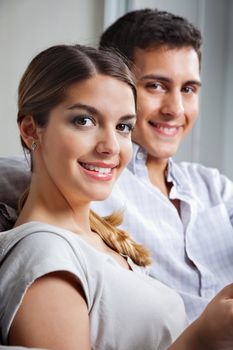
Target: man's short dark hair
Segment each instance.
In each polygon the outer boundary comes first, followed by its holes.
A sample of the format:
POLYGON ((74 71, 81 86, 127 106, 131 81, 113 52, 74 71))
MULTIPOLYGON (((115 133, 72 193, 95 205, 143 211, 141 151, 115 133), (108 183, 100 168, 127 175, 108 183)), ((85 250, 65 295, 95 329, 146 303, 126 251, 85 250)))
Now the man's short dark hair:
POLYGON ((179 48, 188 46, 193 47, 197 54, 201 64, 201 47, 202 41, 201 32, 194 25, 184 18, 165 11, 160 11, 156 9, 144 9, 130 12, 124 15, 105 30, 100 39, 100 48, 113 48, 118 51, 129 60, 133 62, 135 49, 138 48, 144 49, 151 48, 156 48, 162 46, 166 46, 170 48, 179 48))

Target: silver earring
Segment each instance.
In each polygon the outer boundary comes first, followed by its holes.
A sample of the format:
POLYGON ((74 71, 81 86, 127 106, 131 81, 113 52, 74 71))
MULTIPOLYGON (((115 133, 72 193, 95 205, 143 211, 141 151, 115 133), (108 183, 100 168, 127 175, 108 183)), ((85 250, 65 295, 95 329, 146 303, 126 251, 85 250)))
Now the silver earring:
POLYGON ((33 152, 34 152, 37 146, 36 142, 34 140, 31 146, 32 153, 33 152))

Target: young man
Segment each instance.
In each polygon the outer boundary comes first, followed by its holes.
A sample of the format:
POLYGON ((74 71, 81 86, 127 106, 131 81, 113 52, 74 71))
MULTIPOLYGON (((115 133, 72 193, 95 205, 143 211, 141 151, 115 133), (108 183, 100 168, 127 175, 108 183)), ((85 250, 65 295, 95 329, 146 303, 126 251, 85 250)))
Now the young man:
POLYGON ((124 215, 124 227, 140 242, 147 246, 152 252, 154 262, 151 268, 151 275, 178 291, 183 298, 190 321, 199 316, 207 303, 222 287, 233 281, 233 183, 214 169, 207 168, 198 164, 185 163, 177 164, 172 159, 184 137, 191 131, 197 117, 200 86, 201 44, 201 35, 198 29, 185 19, 163 11, 146 9, 131 12, 120 18, 103 33, 100 43, 100 48, 113 48, 120 52, 131 61, 130 66, 136 75, 138 98, 138 116, 136 126, 133 132, 133 157, 127 169, 121 177, 110 198, 104 203, 96 203, 92 208, 104 216, 115 210, 122 210, 124 215))

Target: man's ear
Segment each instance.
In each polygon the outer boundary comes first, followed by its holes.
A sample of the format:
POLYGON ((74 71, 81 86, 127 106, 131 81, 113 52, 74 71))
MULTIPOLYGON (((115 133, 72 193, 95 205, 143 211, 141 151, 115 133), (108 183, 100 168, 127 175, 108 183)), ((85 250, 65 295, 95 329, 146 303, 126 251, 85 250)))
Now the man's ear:
POLYGON ((33 143, 38 140, 37 127, 33 118, 31 115, 29 115, 24 117, 19 125, 19 128, 21 136, 25 144, 27 145, 28 149, 31 149, 33 143))

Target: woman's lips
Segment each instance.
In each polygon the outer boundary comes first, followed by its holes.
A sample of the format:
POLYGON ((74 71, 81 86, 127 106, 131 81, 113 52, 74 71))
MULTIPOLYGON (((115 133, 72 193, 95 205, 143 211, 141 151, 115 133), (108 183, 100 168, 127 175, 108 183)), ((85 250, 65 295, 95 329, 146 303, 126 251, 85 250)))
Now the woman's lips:
POLYGON ((112 179, 113 178, 114 170, 114 169, 118 166, 114 164, 96 163, 89 163, 79 162, 85 174, 92 177, 93 178, 99 180, 103 180, 108 181, 112 179))

